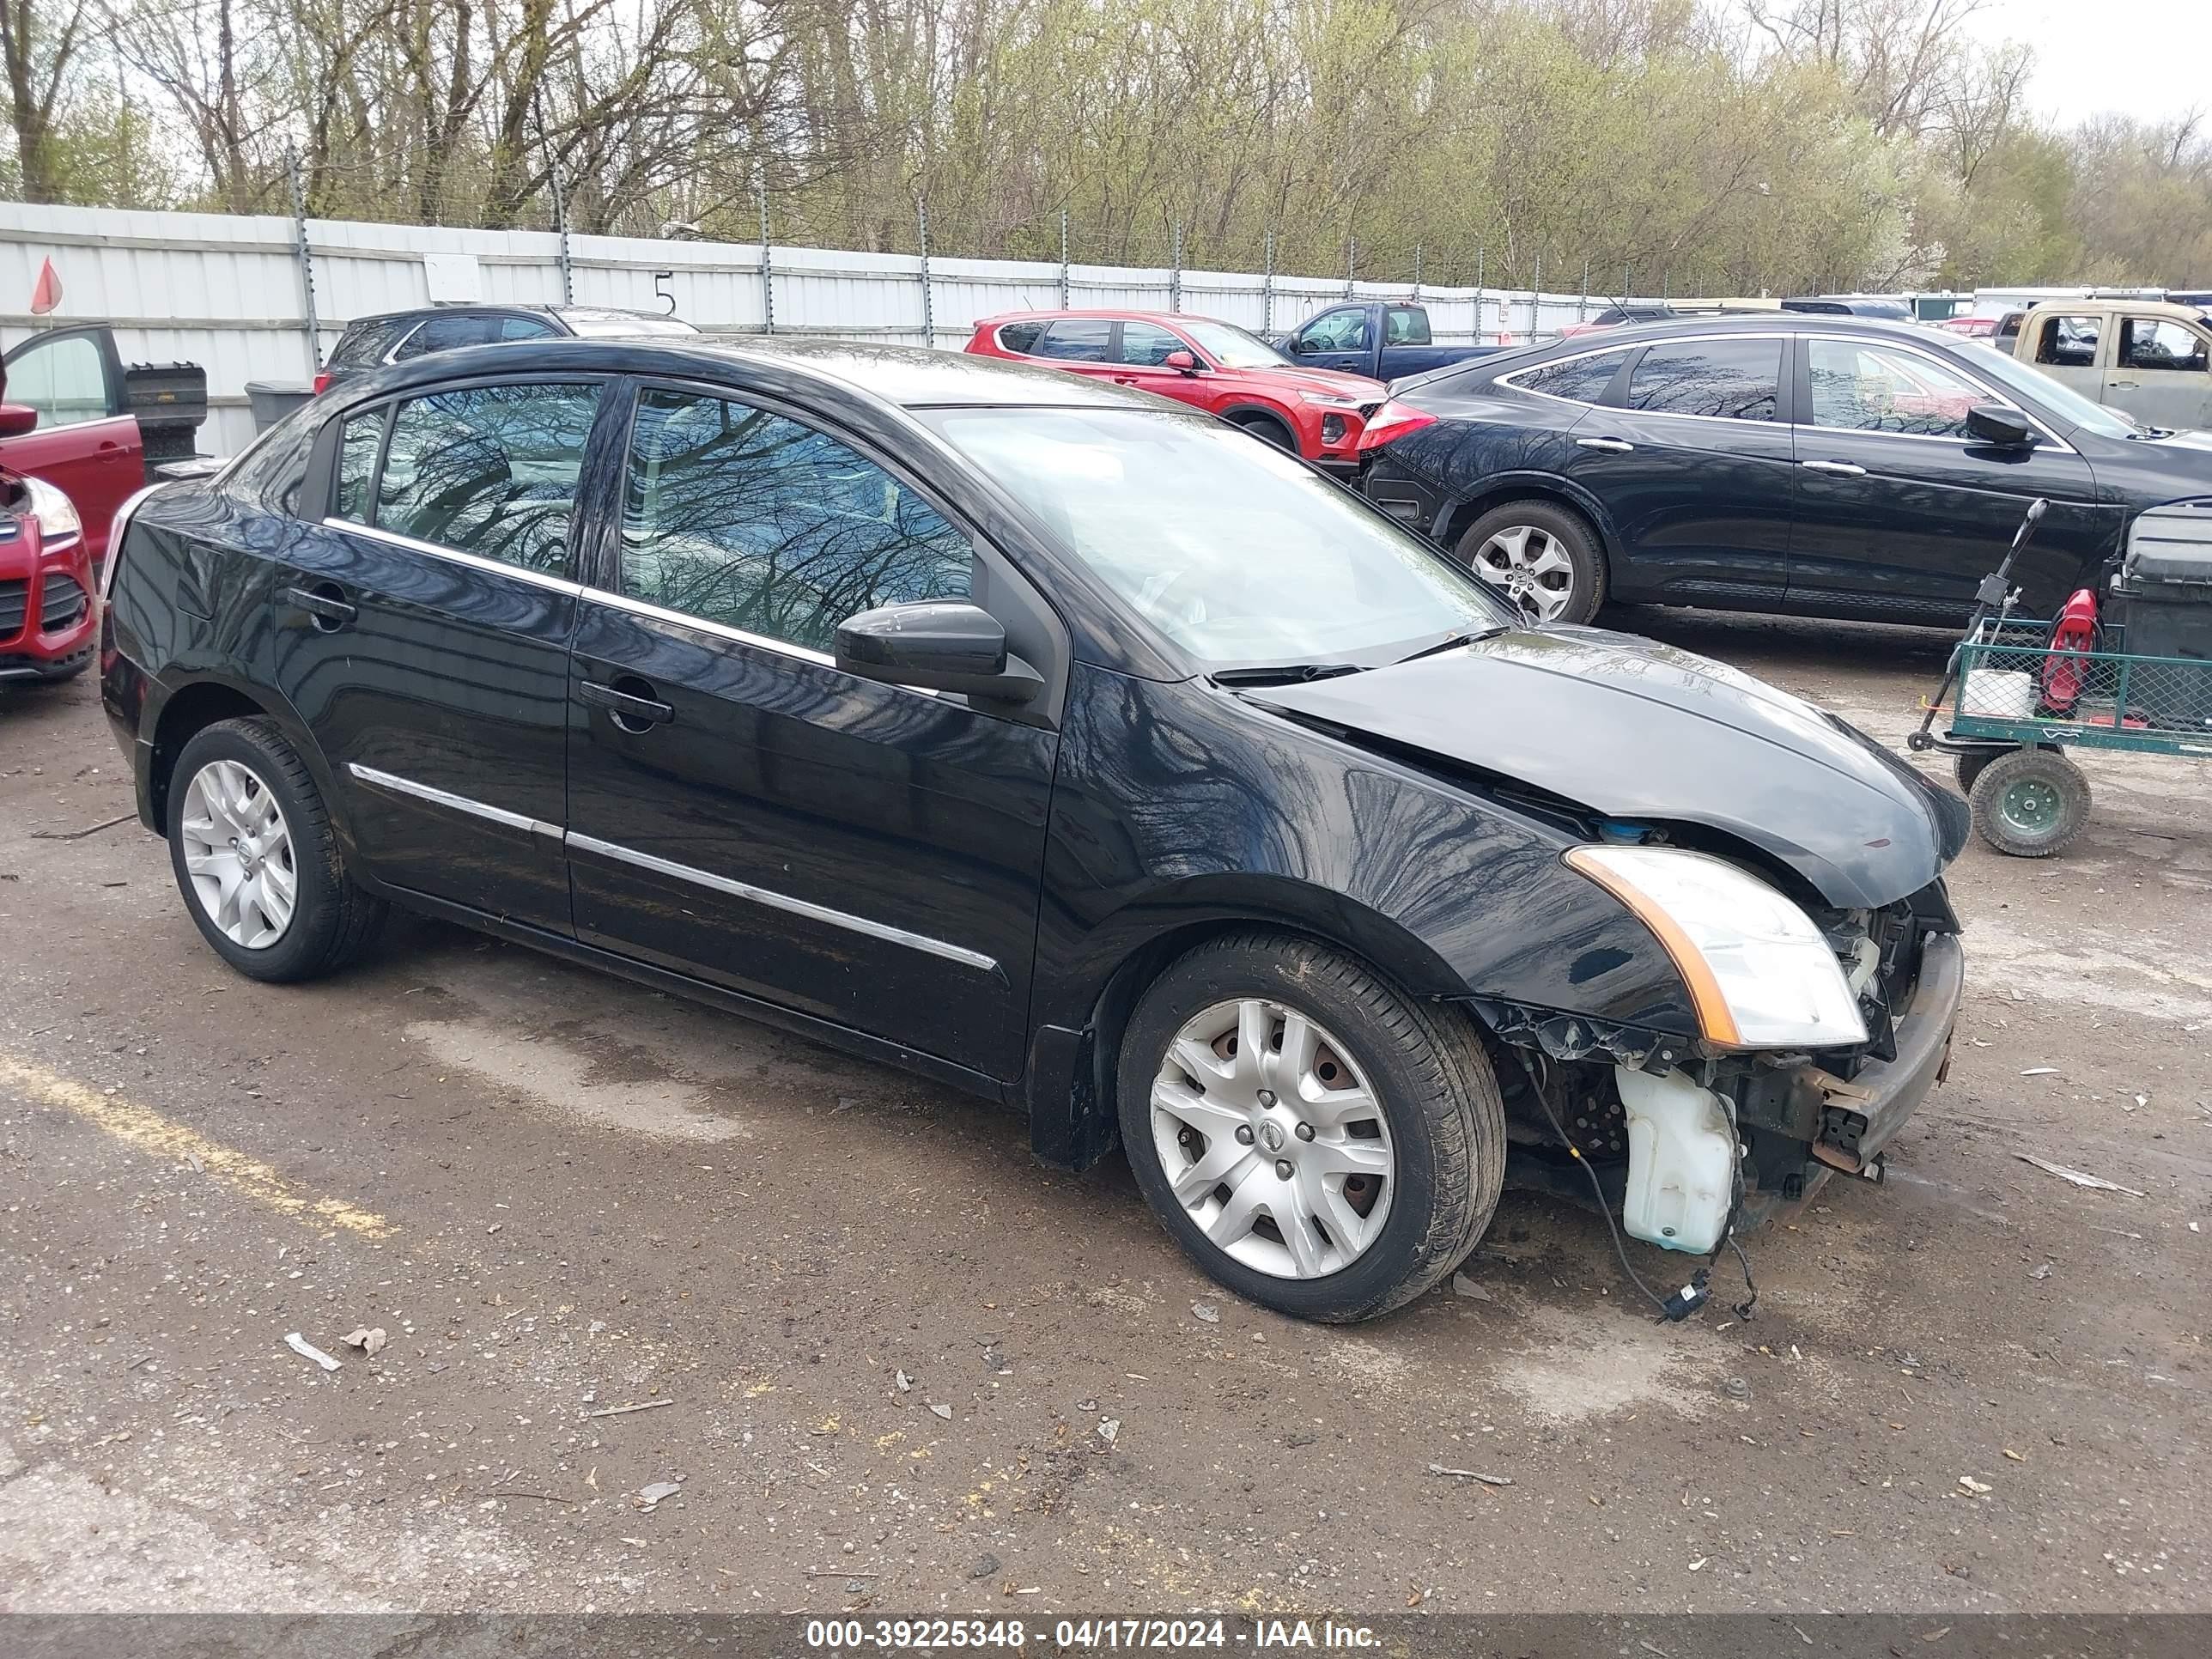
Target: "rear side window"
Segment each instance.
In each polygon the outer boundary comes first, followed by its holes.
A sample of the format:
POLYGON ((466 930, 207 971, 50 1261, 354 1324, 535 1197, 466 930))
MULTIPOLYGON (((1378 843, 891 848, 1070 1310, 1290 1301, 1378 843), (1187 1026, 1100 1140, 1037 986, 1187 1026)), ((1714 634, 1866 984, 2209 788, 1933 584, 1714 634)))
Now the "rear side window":
POLYGON ((2094 368, 2096 360, 2103 319, 2100 313, 2054 315, 2039 324, 2035 346, 2035 362, 2044 365, 2077 368, 2094 368))
POLYGON ((381 448, 388 408, 381 407, 349 417, 341 434, 337 483, 333 516, 361 523, 370 522, 375 470, 381 448))
POLYGON ((398 404, 374 495, 374 526, 403 536, 547 574, 564 573, 569 527, 600 389, 591 384, 483 386, 447 391, 398 404))
POLYGON ((1064 319, 1051 323, 1045 330, 1035 349, 1035 355, 1054 360, 1103 362, 1108 361, 1113 322, 1102 319, 1064 319))
POLYGON ((1626 406, 1648 412, 1771 422, 1778 417, 1780 370, 1784 342, 1780 336, 1667 343, 1649 348, 1632 373, 1625 400, 1626 406))
POLYGON ((1045 327, 1043 321, 1031 320, 1004 325, 996 331, 997 343, 1002 349, 1022 354, 1032 352, 1045 327))
POLYGON ((489 343, 499 337, 502 318, 478 313, 435 316, 405 341, 396 354, 396 361, 405 361, 434 352, 489 343))
POLYGON ((395 339, 418 319, 412 315, 361 319, 349 324, 330 356, 327 367, 333 368, 356 368, 380 362, 395 339))
POLYGON ((1506 377, 1506 383, 1527 391, 1577 403, 1595 404, 1602 398, 1628 354, 1623 349, 1544 365, 1506 377))
POLYGON ((1432 343, 1430 323, 1425 309, 1412 307, 1388 307, 1385 313, 1385 345, 1425 346, 1432 343))
POLYGON ((833 651, 836 625, 858 611, 891 603, 970 597, 974 548, 963 533, 891 474, 833 437, 790 419, 724 398, 657 388, 640 395, 633 428, 623 507, 622 587, 624 595, 670 610, 823 653, 833 651))

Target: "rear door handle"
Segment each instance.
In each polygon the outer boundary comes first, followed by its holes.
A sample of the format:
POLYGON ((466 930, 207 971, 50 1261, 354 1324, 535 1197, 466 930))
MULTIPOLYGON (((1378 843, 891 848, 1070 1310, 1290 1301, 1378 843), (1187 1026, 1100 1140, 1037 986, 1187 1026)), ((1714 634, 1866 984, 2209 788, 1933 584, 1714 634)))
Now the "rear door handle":
POLYGON ((1865 476, 1866 469, 1856 465, 1841 461, 1814 459, 1799 463, 1807 469, 1834 475, 1857 477, 1865 476))
POLYGON ((2138 389, 2141 382, 2130 380, 2114 380, 2108 381, 2108 386, 2114 389, 2138 389))
POLYGON ((348 626, 357 617, 356 607, 342 598, 342 591, 335 584, 323 583, 312 587, 293 586, 288 592, 288 600, 296 608, 307 613, 319 632, 336 632, 348 626))
POLYGON ((1632 452, 1634 445, 1629 441, 1612 437, 1583 437, 1574 440, 1577 447, 1607 453, 1618 453, 1632 452))
MULTIPOLYGON (((624 690, 618 686, 583 680, 577 684, 577 694, 582 701, 607 709, 616 726, 634 734, 674 720, 673 706, 637 691, 624 690)), ((651 688, 642 680, 623 676, 628 684, 649 692, 651 688)))

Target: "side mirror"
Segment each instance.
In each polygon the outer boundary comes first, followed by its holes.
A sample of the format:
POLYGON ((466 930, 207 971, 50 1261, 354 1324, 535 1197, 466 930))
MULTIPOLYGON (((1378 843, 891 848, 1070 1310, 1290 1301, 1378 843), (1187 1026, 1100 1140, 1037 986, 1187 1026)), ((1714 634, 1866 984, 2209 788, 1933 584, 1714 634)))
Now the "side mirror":
POLYGON ((1193 353, 1186 349, 1170 351, 1162 361, 1163 367, 1189 375, 1199 373, 1200 364, 1193 353))
POLYGON ((879 682, 956 692, 981 698, 1025 702, 1038 696, 1043 682, 1035 669, 1008 653, 1005 629, 996 618, 977 605, 962 601, 924 601, 878 607, 848 617, 836 629, 835 659, 841 670, 879 682))
POLYGON ((1309 349, 1304 335, 1293 334, 1282 340, 1279 349, 1292 356, 1304 356, 1309 349))
POLYGON ((1967 435, 1973 441, 1997 447, 2023 448, 2033 446, 2038 435, 2024 415, 2009 408, 1992 404, 1978 404, 1967 409, 1965 422, 1967 435))
POLYGON ((0 402, 0 437, 21 435, 31 432, 37 427, 40 416, 35 408, 25 404, 0 402))

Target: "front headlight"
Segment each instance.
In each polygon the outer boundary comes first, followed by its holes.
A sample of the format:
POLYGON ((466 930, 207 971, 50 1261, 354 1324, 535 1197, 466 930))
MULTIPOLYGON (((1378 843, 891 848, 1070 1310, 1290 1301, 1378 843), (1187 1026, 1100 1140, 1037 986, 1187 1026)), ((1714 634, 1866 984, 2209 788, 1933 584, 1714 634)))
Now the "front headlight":
POLYGON ((23 481, 32 515, 40 526, 43 541, 49 549, 73 541, 82 533, 81 521, 75 506, 62 490, 44 479, 27 476, 23 481))
POLYGON ((1583 846, 1567 852, 1568 864, 1606 888, 1643 920, 1665 947, 1690 990, 1706 1039, 1730 1048, 1829 1048, 1858 1045, 1869 1038, 1864 1022, 1828 942, 1800 908, 1765 883, 1719 858, 1681 849, 1638 846, 1583 846))

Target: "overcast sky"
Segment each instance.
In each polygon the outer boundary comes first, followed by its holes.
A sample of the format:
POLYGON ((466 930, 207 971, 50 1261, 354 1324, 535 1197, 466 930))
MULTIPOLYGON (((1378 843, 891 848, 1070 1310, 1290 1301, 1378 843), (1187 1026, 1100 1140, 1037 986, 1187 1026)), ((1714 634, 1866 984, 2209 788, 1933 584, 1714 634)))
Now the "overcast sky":
POLYGON ((2202 0, 1992 0, 1967 27, 1984 40, 2021 40, 2035 47, 2038 62, 2032 94, 2037 107, 2069 125, 2102 112, 2125 112, 2147 119, 2172 118, 2195 106, 2212 114, 2212 34, 2202 0))

